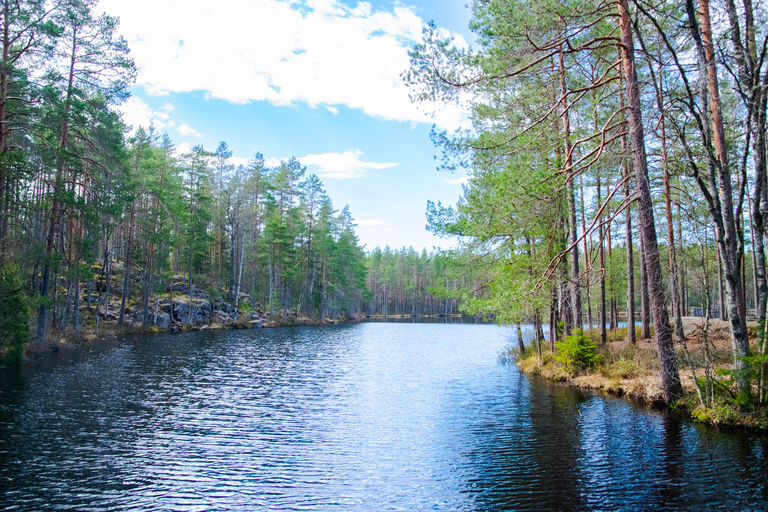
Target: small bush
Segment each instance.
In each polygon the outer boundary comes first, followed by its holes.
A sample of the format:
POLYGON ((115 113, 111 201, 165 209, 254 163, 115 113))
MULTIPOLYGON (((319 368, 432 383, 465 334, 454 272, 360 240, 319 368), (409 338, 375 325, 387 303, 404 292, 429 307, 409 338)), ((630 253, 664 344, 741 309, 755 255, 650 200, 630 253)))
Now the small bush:
POLYGON ((566 369, 577 371, 587 368, 592 368, 603 360, 603 356, 597 353, 595 344, 588 343, 584 335, 580 333, 571 336, 567 336, 565 340, 561 342, 556 342, 558 353, 555 357, 556 360, 564 365, 566 369))

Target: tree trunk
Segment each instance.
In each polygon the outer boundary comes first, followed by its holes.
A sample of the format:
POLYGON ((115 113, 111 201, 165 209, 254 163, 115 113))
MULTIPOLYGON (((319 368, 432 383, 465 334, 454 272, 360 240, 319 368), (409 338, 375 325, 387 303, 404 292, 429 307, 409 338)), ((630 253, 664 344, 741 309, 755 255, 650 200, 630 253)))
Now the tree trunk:
POLYGON ((73 311, 73 318, 74 330, 79 333, 80 330, 80 306, 81 284, 79 264, 78 260, 76 271, 74 296, 73 311))
POLYGON ((191 237, 190 242, 189 252, 188 273, 188 324, 192 326, 193 293, 193 283, 192 279, 193 269, 193 255, 194 241, 191 237))
POLYGON ((714 155, 709 155, 707 162, 708 173, 707 184, 702 191, 706 193, 715 230, 715 235, 725 271, 726 300, 731 330, 731 342, 735 368, 738 372, 737 383, 740 393, 748 397, 752 392, 745 359, 749 348, 745 322, 740 311, 739 302, 741 283, 741 254, 735 223, 730 171, 720 97, 710 15, 709 0, 699 0, 698 10, 693 5, 692 0, 688 0, 686 4, 689 20, 689 25, 698 46, 701 72, 700 80, 706 79, 706 88, 702 86, 700 92, 702 111, 704 143, 707 147, 710 141, 707 123, 711 122, 712 137, 711 142, 714 147, 714 155), (696 17, 698 13, 700 24, 700 40, 697 32, 696 17), (711 119, 707 119, 707 110, 703 107, 708 104, 711 119))
POLYGON ((230 227, 231 231, 230 236, 230 263, 229 274, 228 293, 230 297, 232 296, 234 287, 234 278, 235 258, 236 230, 233 222, 230 227))
POLYGON ((725 302, 723 283, 722 257, 719 250, 716 251, 717 257, 718 286, 718 298, 719 318, 723 320, 727 320, 728 318, 725 302))
POLYGON ((590 282, 589 271, 590 267, 589 263, 591 239, 591 234, 588 238, 587 234, 585 208, 583 179, 580 174, 580 209, 582 225, 582 232, 584 235, 584 268, 587 275, 585 286, 587 309, 587 323, 590 330, 593 328, 593 323, 592 308, 590 292, 590 282))
POLYGON ((569 279, 570 310, 572 317, 572 326, 577 333, 583 330, 582 307, 580 289, 580 278, 576 207, 574 178, 572 169, 573 163, 572 154, 573 150, 570 139, 570 115, 565 78, 565 70, 562 43, 559 48, 559 70, 562 116, 564 134, 565 156, 565 167, 568 209, 568 245, 570 249, 569 256, 570 260, 569 279))
POLYGON ((641 300, 641 334, 643 339, 650 339, 651 337, 650 331, 651 315, 649 301, 650 303, 649 293, 647 272, 644 255, 644 247, 641 240, 640 249, 640 260, 641 300))
MULTIPOLYGON (((628 151, 626 134, 621 137, 621 147, 623 156, 621 161, 622 175, 626 180, 624 186, 625 199, 627 203, 625 210, 625 222, 627 281, 627 341, 634 345, 636 342, 635 321, 635 307, 634 270, 632 217, 631 205, 632 205, 630 186, 629 180, 631 173, 626 156, 628 151)), ((623 111, 625 107, 624 84, 622 77, 620 75, 619 84, 619 105, 623 111)), ((621 118, 625 123, 624 114, 621 118)), ((642 251, 641 253, 641 268, 642 266, 642 251)))
MULTIPOLYGON (((237 319, 238 315, 239 301, 241 285, 243 264, 245 244, 245 240, 241 240, 241 254, 240 254, 237 285, 235 296, 235 322, 237 319)), ((240 236, 244 239, 244 234, 240 236)))
POLYGON ((657 104, 660 114, 659 124, 661 139, 661 159, 663 174, 665 209, 667 228, 667 237, 669 256, 669 271, 670 291, 674 321, 674 332, 678 341, 684 341, 685 337, 682 322, 682 298, 679 292, 677 263, 671 197, 671 188, 668 164, 669 160, 667 150, 665 114, 663 103, 663 91, 662 87, 663 81, 660 67, 659 76, 659 83, 656 96, 657 104))
POLYGON ((638 200, 638 219, 641 241, 643 245, 655 330, 663 392, 666 400, 670 403, 682 397, 682 387, 679 375, 669 322, 656 234, 647 165, 639 88, 634 58, 634 44, 630 21, 628 0, 619 0, 618 9, 623 51, 623 70, 628 101, 628 115, 630 142, 632 151, 638 200))
MULTIPOLYGON (((627 335, 627 341, 631 344, 636 344, 635 319, 635 301, 634 278, 634 267, 633 246, 632 225, 631 202, 628 202, 625 210, 626 238, 627 276, 627 324, 628 328, 627 335)), ((630 196, 629 182, 625 183, 625 194, 628 200, 630 196)), ((628 167, 625 171, 625 175, 630 174, 628 167)))
MULTIPOLYGON (((688 300, 686 282, 687 276, 686 274, 685 259, 683 258, 678 267, 680 280, 679 281, 680 290, 679 294, 680 298, 680 307, 682 316, 688 316, 688 300)), ((682 213, 681 210, 680 199, 678 196, 677 207, 677 219, 679 239, 679 244, 680 254, 684 256, 683 249, 682 213)))
POLYGON ((553 354, 555 350, 555 342, 557 335, 557 307, 558 309, 557 300, 557 290, 560 286, 556 283, 553 283, 550 292, 550 322, 549 340, 550 350, 553 354))
MULTIPOLYGON (((600 315, 601 337, 601 342, 604 346, 607 342, 606 293, 606 281, 605 250, 603 218, 601 217, 598 223, 599 248, 600 268, 600 315)), ((596 189, 597 193, 597 209, 602 208, 600 175, 598 169, 596 189)))
POLYGON ((121 303, 118 321, 118 326, 122 327, 124 325, 126 301, 130 294, 130 277, 132 261, 131 262, 132 250, 132 236, 134 217, 134 207, 132 203, 131 209, 128 232, 126 239, 127 246, 124 273, 124 277, 121 303))
POLYGON ((45 299, 49 296, 51 263, 54 251, 56 230, 59 220, 61 208, 60 199, 63 183, 63 175, 65 163, 64 154, 66 150, 68 141, 69 117, 71 106, 71 99, 74 77, 77 47, 75 43, 77 35, 76 29, 73 33, 73 43, 70 58, 70 66, 68 78, 68 85, 61 131, 59 142, 56 171, 54 185, 51 214, 48 233, 45 261, 41 289, 41 300, 38 312, 38 325, 37 336, 39 340, 44 339, 47 328, 47 303, 45 299))
MULTIPOLYGON (((607 220, 608 218, 606 233, 606 242, 608 250, 608 264, 607 264, 609 292, 609 328, 614 331, 617 327, 617 315, 616 298, 614 282, 612 252, 612 238, 611 215, 607 208, 605 213, 607 220)), ((606 181, 606 201, 610 196, 610 184, 606 181)))

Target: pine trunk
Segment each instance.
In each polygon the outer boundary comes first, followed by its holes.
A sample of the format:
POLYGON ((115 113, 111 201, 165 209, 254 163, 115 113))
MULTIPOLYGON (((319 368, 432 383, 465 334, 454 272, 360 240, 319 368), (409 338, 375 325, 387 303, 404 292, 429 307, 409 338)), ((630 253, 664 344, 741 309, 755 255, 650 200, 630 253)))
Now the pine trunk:
POLYGON ((644 247, 644 254, 649 283, 650 298, 652 307, 663 392, 666 400, 672 402, 682 397, 682 390, 668 317, 664 287, 657 242, 647 165, 639 87, 634 58, 634 44, 629 13, 628 0, 619 0, 618 10, 623 51, 623 67, 628 103, 628 115, 630 142, 632 149, 638 204, 638 219, 641 241, 644 247))

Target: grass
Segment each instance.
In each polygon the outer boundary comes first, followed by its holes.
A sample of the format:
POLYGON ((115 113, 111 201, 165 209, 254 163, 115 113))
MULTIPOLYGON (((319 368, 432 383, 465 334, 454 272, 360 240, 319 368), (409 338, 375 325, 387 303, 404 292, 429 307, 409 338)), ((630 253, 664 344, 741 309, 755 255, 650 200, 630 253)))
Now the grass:
MULTIPOLYGON (((628 396, 643 402, 664 406, 664 400, 659 373, 659 364, 655 344, 650 340, 640 340, 632 346, 617 332, 605 345, 599 343, 600 333, 593 330, 585 333, 593 342, 597 336, 596 352, 604 357, 592 368, 566 367, 543 343, 541 358, 533 346, 528 347, 521 355, 516 349, 511 348, 499 357, 504 361, 514 362, 522 372, 574 386, 602 391, 621 396, 628 396)), ((679 369, 685 397, 671 406, 688 414, 696 421, 720 427, 759 430, 768 430, 768 407, 751 406, 747 407, 733 399, 732 381, 727 377, 718 377, 718 393, 713 407, 703 407, 699 402, 693 378, 681 345, 676 345, 679 369)), ((714 360, 716 368, 728 370, 733 368, 729 332, 711 332, 709 338, 714 347, 714 360)), ((704 358, 704 343, 700 335, 688 337, 687 344, 698 379, 703 378, 703 371, 700 367, 704 358)), ((626 337, 627 329, 616 329, 626 337)))

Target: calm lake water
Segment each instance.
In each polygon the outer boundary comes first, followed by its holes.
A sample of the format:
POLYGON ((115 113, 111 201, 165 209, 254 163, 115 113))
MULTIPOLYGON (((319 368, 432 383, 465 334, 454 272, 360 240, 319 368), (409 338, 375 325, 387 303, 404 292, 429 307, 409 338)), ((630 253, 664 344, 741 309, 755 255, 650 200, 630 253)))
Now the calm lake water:
POLYGON ((499 359, 499 352, 514 343, 514 331, 485 325, 367 323, 337 327, 205 332, 103 342, 32 363, 20 371, 0 373, 0 508, 10 510, 452 510, 768 510, 768 442, 765 437, 720 432, 618 400, 530 379, 499 359))

